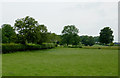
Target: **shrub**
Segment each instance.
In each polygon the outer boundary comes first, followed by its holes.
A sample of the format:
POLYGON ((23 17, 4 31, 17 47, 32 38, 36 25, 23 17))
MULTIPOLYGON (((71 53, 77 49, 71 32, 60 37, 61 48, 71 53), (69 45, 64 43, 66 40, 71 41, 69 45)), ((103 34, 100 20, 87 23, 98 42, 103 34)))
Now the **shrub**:
POLYGON ((114 43, 110 43, 110 46, 114 46, 114 43))
POLYGON ((82 48, 82 46, 80 45, 73 45, 69 48, 82 48))
POLYGON ((81 46, 77 45, 72 45, 71 48, 81 48, 81 46))
POLYGON ((42 48, 41 45, 37 44, 27 44, 26 47, 27 45, 27 50, 38 50, 42 48))
POLYGON ((45 43, 41 45, 37 44, 26 44, 28 45, 18 44, 11 43, 9 44, 2 44, 2 53, 9 53, 19 51, 33 50, 47 49, 54 48, 55 46, 55 44, 51 43, 45 43))
POLYGON ((52 48, 56 46, 56 44, 52 43, 43 43, 41 47, 43 48, 41 49, 48 49, 52 48))
POLYGON ((83 44, 81 43, 77 44, 79 45, 70 45, 67 47, 72 48, 82 48, 83 44))
POLYGON ((27 46, 20 44, 15 44, 11 43, 13 44, 2 44, 2 51, 3 53, 7 53, 17 51, 25 51, 27 48, 27 46))

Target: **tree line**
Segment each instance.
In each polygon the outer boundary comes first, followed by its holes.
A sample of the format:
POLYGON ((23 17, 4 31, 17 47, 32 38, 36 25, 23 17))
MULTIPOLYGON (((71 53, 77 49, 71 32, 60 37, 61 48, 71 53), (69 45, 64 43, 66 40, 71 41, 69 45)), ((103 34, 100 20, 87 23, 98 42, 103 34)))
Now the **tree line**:
POLYGON ((3 27, 0 29, 2 32, 2 43, 19 43, 23 44, 32 43, 38 44, 47 43, 54 43, 62 45, 75 45, 84 44, 86 46, 91 46, 95 44, 99 44, 106 45, 113 42, 114 35, 113 37, 112 33, 113 35, 113 32, 110 27, 106 27, 102 29, 101 28, 100 35, 98 36, 94 36, 96 37, 91 36, 83 35, 85 36, 80 36, 78 35, 79 31, 79 29, 74 26, 76 25, 70 25, 64 26, 64 28, 61 33, 61 35, 58 35, 54 33, 48 32, 47 28, 44 24, 40 25, 34 18, 27 16, 24 18, 22 18, 15 20, 14 26, 12 26, 9 24, 4 24, 0 27, 3 27))

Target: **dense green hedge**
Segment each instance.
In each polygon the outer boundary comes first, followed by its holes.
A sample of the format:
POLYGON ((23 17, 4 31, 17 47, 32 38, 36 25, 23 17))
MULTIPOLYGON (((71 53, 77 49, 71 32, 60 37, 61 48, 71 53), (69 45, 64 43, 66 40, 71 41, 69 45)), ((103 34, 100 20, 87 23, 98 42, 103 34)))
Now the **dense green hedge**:
POLYGON ((13 44, 2 44, 2 53, 9 53, 17 51, 23 51, 30 50, 34 50, 47 49, 54 48, 56 45, 52 43, 45 43, 41 45, 37 44, 29 44, 25 45, 21 44, 17 44, 11 43, 13 44))
POLYGON ((7 53, 17 51, 22 51, 27 50, 27 46, 20 44, 2 44, 2 53, 7 53))

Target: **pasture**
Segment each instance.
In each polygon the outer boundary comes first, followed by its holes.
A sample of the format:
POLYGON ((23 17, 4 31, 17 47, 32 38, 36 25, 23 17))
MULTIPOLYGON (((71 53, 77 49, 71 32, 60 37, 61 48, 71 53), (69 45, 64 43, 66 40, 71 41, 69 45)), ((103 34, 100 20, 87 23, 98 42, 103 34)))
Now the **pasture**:
POLYGON ((2 75, 2 54, 0 54, 0 78, 2 75))
POLYGON ((44 50, 38 50, 32 51, 18 52, 6 54, 3 54, 2 57, 3 62, 2 63, 2 75, 5 76, 117 76, 118 74, 118 50, 100 49, 91 49, 73 48, 64 48, 58 47, 56 48, 44 50))

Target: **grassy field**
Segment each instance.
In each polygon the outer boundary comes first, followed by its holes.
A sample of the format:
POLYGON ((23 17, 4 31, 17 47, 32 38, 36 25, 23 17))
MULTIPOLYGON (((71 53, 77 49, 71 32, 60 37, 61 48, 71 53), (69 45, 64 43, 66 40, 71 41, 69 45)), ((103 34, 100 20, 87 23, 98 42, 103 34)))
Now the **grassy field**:
POLYGON ((41 50, 33 51, 19 52, 8 54, 3 54, 2 58, 3 60, 3 76, 117 76, 118 74, 118 50, 100 49, 91 49, 73 48, 55 48, 53 49, 41 50))
POLYGON ((0 78, 2 75, 2 54, 0 54, 0 78))

